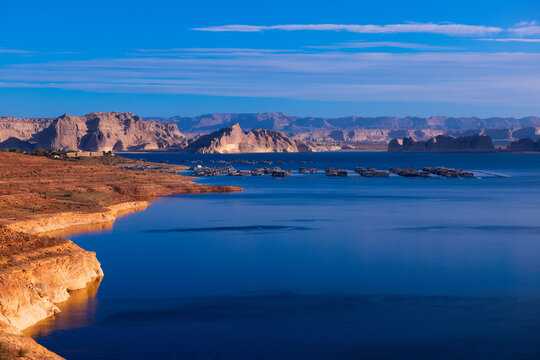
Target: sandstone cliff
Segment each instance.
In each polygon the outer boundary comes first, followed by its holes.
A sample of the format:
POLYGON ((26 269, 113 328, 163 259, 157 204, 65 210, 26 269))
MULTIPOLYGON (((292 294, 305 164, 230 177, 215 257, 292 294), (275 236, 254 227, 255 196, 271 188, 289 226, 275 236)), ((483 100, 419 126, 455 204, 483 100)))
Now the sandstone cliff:
POLYGON ((186 146, 186 139, 180 132, 175 124, 153 121, 143 121, 140 117, 130 113, 109 112, 105 113, 94 112, 80 117, 66 114, 54 119, 41 118, 35 119, 25 119, 6 117, 0 117, 0 148, 19 148, 24 151, 39 148, 58 150, 114 151, 180 148, 186 146))
POLYGON ((418 141, 411 137, 402 139, 395 139, 390 142, 388 146, 388 152, 459 152, 463 153, 468 152, 494 152, 495 150, 491 137, 484 135, 477 135, 461 137, 456 137, 445 135, 439 135, 427 141, 418 141))
MULTIPOLYGON (((223 153, 256 153, 279 152, 300 152, 296 141, 289 138, 282 133, 271 130, 262 130, 260 129, 243 132, 239 124, 235 124, 230 127, 225 128, 200 137, 188 146, 185 150, 202 154, 223 153)), ((308 145, 303 143, 301 148, 305 151, 311 150, 308 145)))
POLYGON ((97 278, 104 275, 97 259, 95 253, 83 250, 70 241, 62 239, 36 236, 13 231, 4 227, 0 229, 0 343, 5 353, 3 358, 9 359, 17 357, 24 353, 24 359, 62 359, 37 344, 31 339, 22 335, 21 331, 39 321, 49 317, 60 311, 56 304, 68 299, 71 291, 84 288, 97 278))
MULTIPOLYGON (((45 240, 36 236, 26 235, 4 228, 0 232, 0 238, 3 244, 23 245, 27 250, 15 255, 10 255, 2 260, 3 269, 0 273, 0 320, 20 330, 24 329, 37 322, 54 314, 60 310, 54 304, 67 300, 69 296, 69 291, 84 288, 94 279, 104 275, 94 253, 83 250, 70 241, 45 240)), ((9 248, 1 251, 6 253, 9 248)))

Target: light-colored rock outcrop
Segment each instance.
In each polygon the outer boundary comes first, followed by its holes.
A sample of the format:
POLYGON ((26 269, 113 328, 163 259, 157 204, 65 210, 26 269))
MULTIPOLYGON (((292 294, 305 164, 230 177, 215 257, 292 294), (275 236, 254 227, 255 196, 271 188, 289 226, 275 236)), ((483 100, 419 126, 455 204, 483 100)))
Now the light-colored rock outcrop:
POLYGON ((24 151, 38 148, 61 150, 111 151, 164 149, 185 147, 187 140, 180 132, 175 124, 155 121, 143 121, 140 117, 130 113, 110 112, 103 113, 96 112, 81 116, 74 116, 66 114, 54 119, 46 118, 26 119, 7 117, 0 117, 0 148, 19 148, 24 151))
POLYGON ((417 141, 413 138, 395 139, 390 142, 388 146, 388 151, 391 152, 494 152, 495 150, 491 137, 484 135, 477 135, 461 137, 456 137, 445 135, 439 135, 427 141, 417 141))
POLYGON ((71 291, 85 288, 95 280, 102 277, 103 273, 95 253, 83 250, 72 242, 68 240, 44 238, 13 231, 4 227, 0 229, 0 248, 3 254, 0 261, 0 354, 2 359, 13 359, 17 358, 34 359, 63 359, 42 347, 29 337, 23 335, 22 330, 61 311, 56 304, 68 300, 71 291), (6 251, 11 252, 10 256, 5 256, 6 251))
MULTIPOLYGON (((260 129, 243 132, 239 124, 235 124, 229 127, 202 136, 187 147, 186 151, 194 152, 203 154, 222 153, 257 153, 280 152, 299 152, 298 144, 293 140, 282 133, 272 130, 262 130, 260 129)), ((306 151, 310 149, 305 147, 306 151)))
POLYGON ((0 272, 0 320, 20 330, 24 329, 58 312, 58 307, 54 304, 65 301, 69 298, 69 291, 85 288, 92 280, 103 275, 100 265, 94 253, 83 250, 71 242, 57 246, 45 248, 41 254, 37 253, 32 256, 37 259, 24 262, 20 265, 7 268, 0 272))

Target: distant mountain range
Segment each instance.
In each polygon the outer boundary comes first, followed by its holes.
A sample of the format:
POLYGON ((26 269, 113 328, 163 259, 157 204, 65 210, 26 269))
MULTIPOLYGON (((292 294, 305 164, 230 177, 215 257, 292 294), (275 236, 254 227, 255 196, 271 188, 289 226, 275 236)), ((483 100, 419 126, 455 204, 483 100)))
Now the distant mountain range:
POLYGON ((294 134, 324 130, 326 131, 339 130, 439 130, 447 131, 454 130, 519 128, 528 127, 540 127, 540 117, 533 116, 521 118, 493 117, 489 118, 467 117, 452 117, 438 116, 426 118, 418 117, 359 117, 353 116, 334 118, 310 117, 301 117, 288 115, 284 113, 256 113, 252 114, 234 113, 210 114, 193 117, 176 116, 171 118, 151 117, 143 118, 147 120, 158 120, 177 124, 180 131, 187 133, 208 133, 238 123, 243 130, 264 129, 270 129, 284 132, 290 135, 294 134))
MULTIPOLYGON (((353 117, 333 118, 297 117, 279 113, 241 114, 214 114, 195 117, 151 118, 142 118, 131 113, 109 112, 95 112, 83 116, 63 115, 56 118, 24 118, 0 117, 0 149, 12 149, 31 150, 39 148, 50 149, 99 151, 181 150, 203 153, 226 152, 263 152, 318 151, 348 149, 385 145, 396 138, 412 138, 417 141, 426 141, 441 135, 459 137, 477 135, 491 136, 495 145, 507 145, 519 139, 528 138, 534 141, 540 139, 540 117, 512 118, 461 118, 439 117, 426 118, 412 117, 353 117)), ((535 146, 522 143, 530 148, 535 146)))

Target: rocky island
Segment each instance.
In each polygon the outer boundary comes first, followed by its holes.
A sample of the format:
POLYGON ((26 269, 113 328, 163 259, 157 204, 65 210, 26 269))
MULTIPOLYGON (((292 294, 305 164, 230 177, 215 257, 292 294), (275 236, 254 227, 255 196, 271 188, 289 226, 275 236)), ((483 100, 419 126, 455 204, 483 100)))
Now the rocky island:
POLYGON ((425 141, 418 141, 411 137, 400 139, 395 139, 390 142, 388 146, 388 152, 431 152, 450 153, 455 152, 460 153, 483 152, 496 152, 491 137, 484 135, 478 135, 459 137, 455 137, 447 135, 440 135, 425 141))
POLYGON ((62 359, 39 345, 29 337, 22 335, 22 330, 58 312, 56 304, 67 299, 71 291, 84 288, 95 279, 101 277, 103 273, 95 253, 83 250, 72 242, 55 235, 59 231, 76 231, 82 228, 110 226, 116 217, 126 212, 144 209, 152 199, 163 195, 183 193, 226 192, 241 190, 233 187, 203 185, 191 182, 190 178, 175 174, 185 168, 181 166, 151 166, 138 161, 109 156, 94 158, 63 160, 2 151, 0 156, 0 356, 4 359, 62 359))
POLYGON ((534 141, 533 139, 529 138, 525 138, 513 142, 508 146, 507 151, 510 152, 540 152, 540 140, 534 141))

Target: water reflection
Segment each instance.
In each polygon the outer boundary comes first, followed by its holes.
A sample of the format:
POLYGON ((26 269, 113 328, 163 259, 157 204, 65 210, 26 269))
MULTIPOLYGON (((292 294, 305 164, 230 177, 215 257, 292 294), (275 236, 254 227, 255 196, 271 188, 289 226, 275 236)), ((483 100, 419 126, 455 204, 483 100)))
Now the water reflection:
POLYGON ((93 324, 95 320, 95 316, 98 303, 96 296, 97 292, 102 280, 102 276, 92 281, 87 288, 76 290, 70 292, 70 297, 67 301, 57 304, 61 312, 43 320, 23 331, 25 335, 35 338, 36 337, 45 336, 50 333, 57 330, 62 330, 78 328, 88 326, 93 324))
POLYGON ((76 225, 61 229, 57 230, 49 231, 39 234, 41 235, 53 237, 66 237, 74 234, 85 233, 97 233, 102 232, 106 230, 112 230, 113 225, 114 221, 104 222, 99 223, 87 224, 76 225))
POLYGON ((138 203, 132 203, 131 207, 125 209, 119 210, 110 210, 115 212, 115 220, 83 224, 75 225, 60 229, 41 233, 39 234, 54 237, 64 237, 76 234, 89 233, 98 233, 103 232, 106 230, 112 230, 114 222, 117 218, 136 212, 145 210, 149 203, 145 202, 140 202, 138 203))

